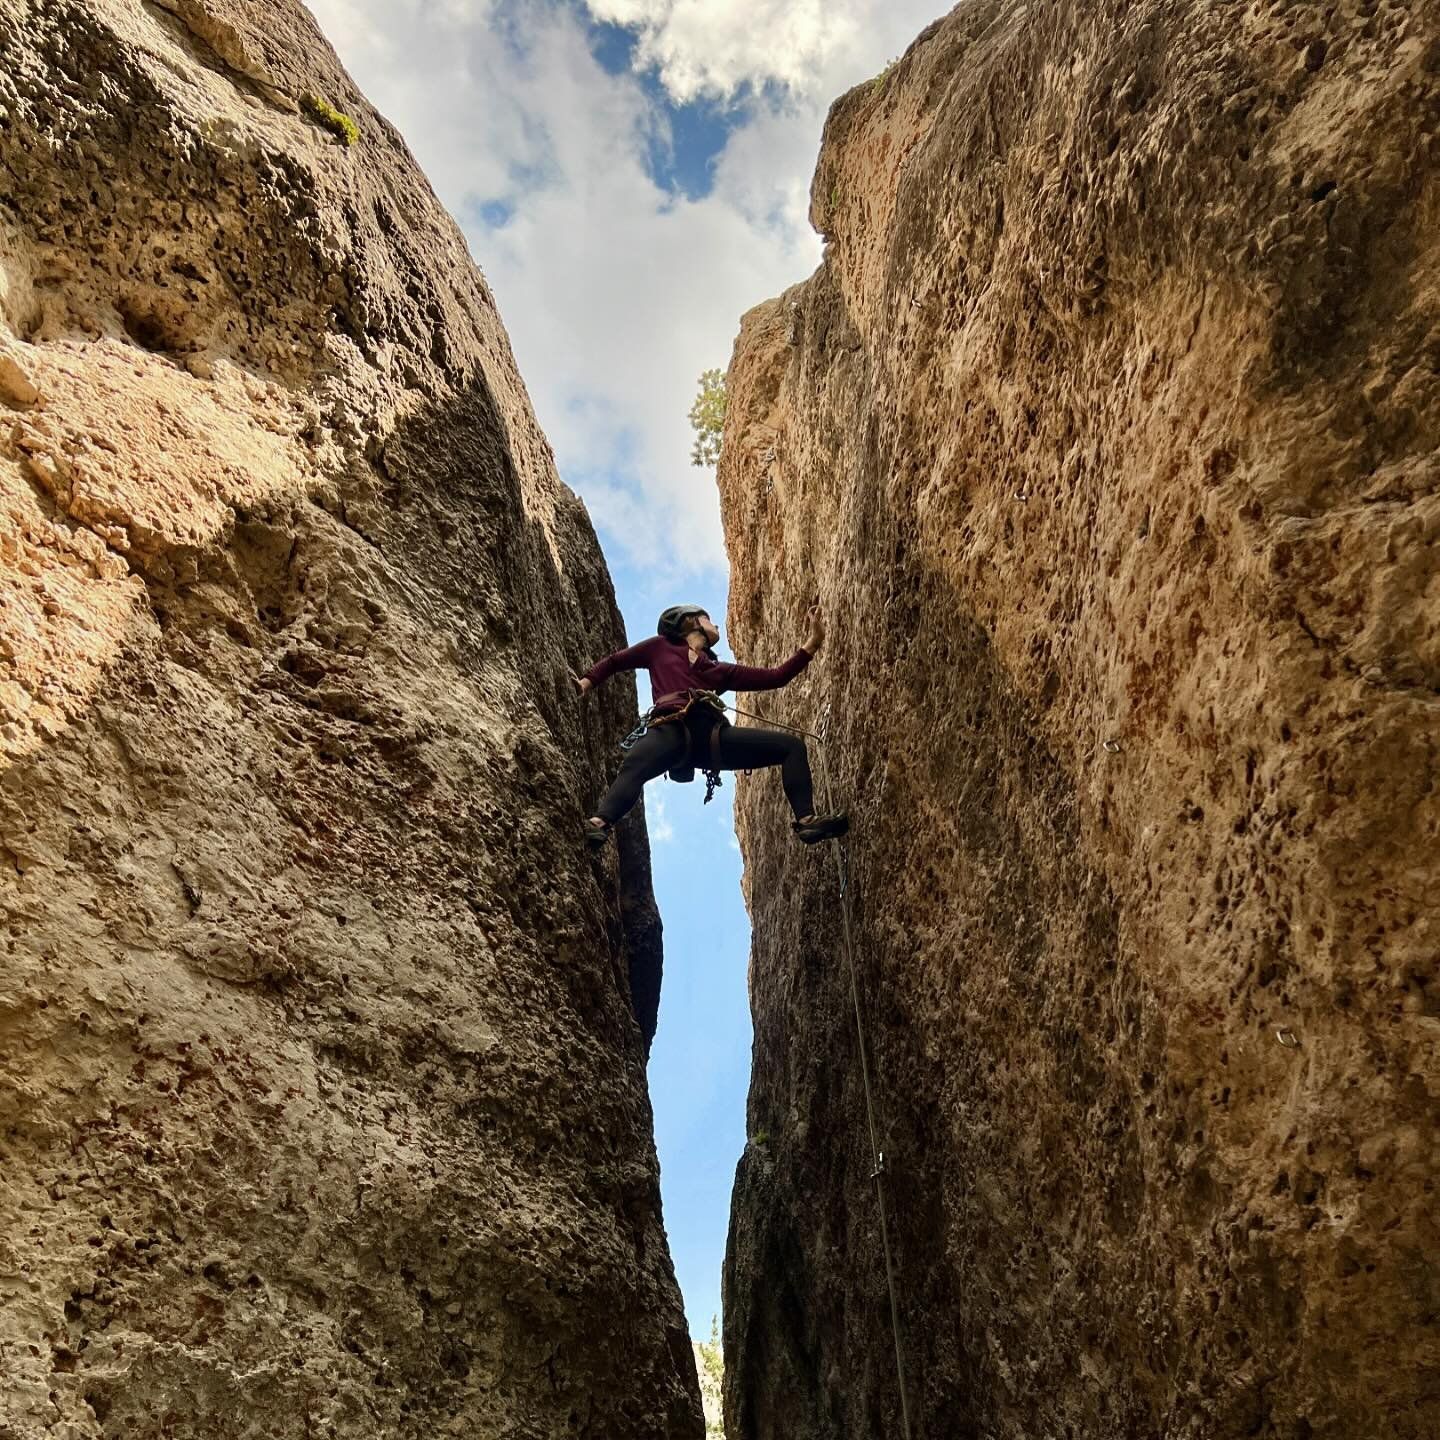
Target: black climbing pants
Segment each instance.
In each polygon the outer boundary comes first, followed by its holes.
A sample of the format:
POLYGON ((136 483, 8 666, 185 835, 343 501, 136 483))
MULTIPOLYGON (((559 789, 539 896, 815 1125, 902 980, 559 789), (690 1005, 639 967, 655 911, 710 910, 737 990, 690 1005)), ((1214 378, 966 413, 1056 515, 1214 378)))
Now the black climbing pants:
POLYGON ((721 723, 720 768, 726 770, 748 770, 780 766, 783 789, 797 819, 810 815, 814 809, 812 781, 804 739, 792 733, 724 723, 711 711, 704 711, 651 728, 627 753, 620 771, 593 813, 613 825, 635 805, 646 782, 674 768, 691 762, 703 769, 710 765, 712 724, 721 723))

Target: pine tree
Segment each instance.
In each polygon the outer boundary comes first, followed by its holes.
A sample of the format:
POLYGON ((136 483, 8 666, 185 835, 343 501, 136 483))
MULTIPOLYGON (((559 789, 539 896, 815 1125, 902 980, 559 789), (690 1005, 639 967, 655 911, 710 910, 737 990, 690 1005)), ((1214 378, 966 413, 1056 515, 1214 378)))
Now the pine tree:
POLYGON ((725 1440, 722 1410, 723 1378, 723 1355, 718 1326, 718 1318, 713 1316, 709 1340, 694 1342, 699 1382, 706 1423, 706 1440, 725 1440))

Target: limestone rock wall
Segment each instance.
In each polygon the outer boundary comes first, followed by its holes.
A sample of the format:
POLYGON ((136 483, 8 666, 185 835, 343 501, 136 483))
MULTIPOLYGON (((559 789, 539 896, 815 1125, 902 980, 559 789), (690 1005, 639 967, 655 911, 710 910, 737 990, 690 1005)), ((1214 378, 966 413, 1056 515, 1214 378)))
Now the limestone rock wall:
POLYGON ((661 955, 641 821, 598 863, 574 843, 635 697, 623 682, 586 721, 566 674, 622 640, 610 583, 584 508, 556 477, 486 285, 397 135, 360 97, 301 5, 290 0, 0 0, 0 1434, 10 1440, 112 1436, 699 1436, 695 1371, 661 1221, 641 1037, 628 988, 654 995, 661 955), (359 124, 349 147, 321 121, 328 107, 359 124))
MULTIPOLYGON (((1436 1230, 1440 708, 1440 378, 1440 20, 1433 4, 970 1, 926 31, 897 65, 832 108, 812 192, 812 221, 829 241, 814 277, 745 316, 734 356, 720 480, 732 569, 729 633, 742 654, 821 597, 832 620, 830 646, 796 686, 760 701, 767 714, 814 726, 829 712, 829 766, 852 817, 851 893, 893 1210, 903 1332, 917 1437, 1417 1440, 1440 1432, 1440 1237, 1436 1230)), ((751 918, 755 1067, 725 1275, 727 1410, 732 1440, 899 1436, 900 1419, 832 863, 792 843, 773 776, 742 781, 738 805, 751 918)))

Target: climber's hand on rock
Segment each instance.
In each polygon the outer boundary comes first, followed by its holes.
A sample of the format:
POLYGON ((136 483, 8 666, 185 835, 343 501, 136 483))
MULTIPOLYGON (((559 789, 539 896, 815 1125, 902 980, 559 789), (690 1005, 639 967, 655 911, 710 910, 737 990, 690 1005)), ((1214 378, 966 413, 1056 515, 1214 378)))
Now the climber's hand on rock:
POLYGON ((818 604, 808 608, 806 617, 809 628, 809 634, 802 648, 809 654, 813 656, 818 653, 824 642, 825 634, 823 615, 821 608, 818 604))
POLYGON ((572 674, 571 677, 573 683, 577 686, 580 698, 583 698, 593 687, 588 678, 572 674))

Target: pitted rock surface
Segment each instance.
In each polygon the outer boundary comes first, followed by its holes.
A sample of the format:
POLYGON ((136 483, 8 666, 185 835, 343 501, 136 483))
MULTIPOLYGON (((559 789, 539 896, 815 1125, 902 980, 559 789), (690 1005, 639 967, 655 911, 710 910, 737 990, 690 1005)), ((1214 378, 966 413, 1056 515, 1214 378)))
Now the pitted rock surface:
MULTIPOLYGON (((859 978, 868 1014, 916 1437, 1417 1440, 1440 1433, 1440 1239, 1436 1225, 1440 861, 1440 507, 1436 336, 1440 331, 1440 21, 1434 6, 1396 3, 1057 3, 973 0, 925 32, 896 66, 832 108, 812 191, 812 221, 829 240, 817 274, 745 317, 732 363, 720 482, 731 561, 730 633, 740 653, 821 598, 831 618, 827 651, 765 713, 828 732, 828 767, 854 824, 848 847, 859 978)), ((794 845, 772 784, 742 781, 738 809, 751 914, 755 1069, 724 1278, 730 1439, 899 1435, 899 1402, 832 858, 794 845)))
POLYGON ((598 861, 576 842, 635 702, 628 680, 585 719, 568 672, 623 641, 612 589, 584 508, 558 479, 484 280, 396 134, 355 90, 302 6, 289 0, 0 2, 0 1256, 0 1434, 10 1440, 112 1436, 700 1436, 695 1370, 661 1220, 643 1050, 628 991, 655 998, 661 953, 642 818, 598 861), (360 141, 347 149, 303 107, 307 95, 356 120, 360 141))

